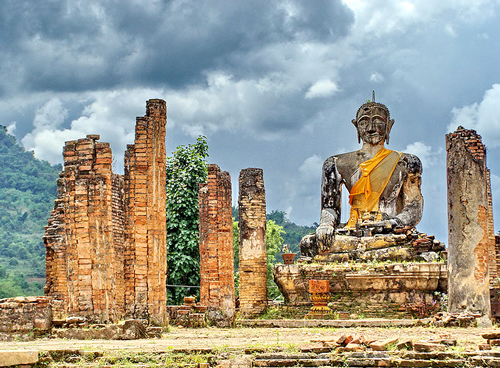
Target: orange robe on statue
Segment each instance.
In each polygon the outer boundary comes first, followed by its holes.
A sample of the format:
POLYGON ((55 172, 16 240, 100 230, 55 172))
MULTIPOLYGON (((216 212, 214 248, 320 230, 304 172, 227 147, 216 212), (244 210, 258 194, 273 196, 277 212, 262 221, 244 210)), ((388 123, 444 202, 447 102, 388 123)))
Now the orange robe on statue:
MULTIPOLYGON (((370 214, 374 212, 378 212, 379 199, 393 173, 396 166, 402 153, 384 148, 381 148, 372 159, 363 162, 359 165, 362 175, 352 188, 349 195, 349 202, 351 206, 350 217, 346 227, 351 229, 355 228, 356 224, 359 220, 361 215, 362 220, 364 214, 370 214)), ((381 221, 381 214, 378 213, 377 221, 381 221)))

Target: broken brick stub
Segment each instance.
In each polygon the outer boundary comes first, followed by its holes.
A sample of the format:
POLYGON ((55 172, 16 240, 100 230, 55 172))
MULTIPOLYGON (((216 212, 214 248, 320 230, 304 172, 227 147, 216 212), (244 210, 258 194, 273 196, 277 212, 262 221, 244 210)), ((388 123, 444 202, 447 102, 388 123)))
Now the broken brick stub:
POLYGON ((266 206, 263 170, 256 168, 241 169, 239 180, 239 264, 240 286, 239 290, 240 310, 243 315, 257 315, 265 311, 267 307, 267 259, 266 236, 266 206))
POLYGON ((491 203, 491 190, 489 186, 489 171, 486 166, 486 152, 480 136, 473 130, 469 130, 459 127, 456 131, 446 136, 447 161, 448 239, 448 268, 449 272, 448 285, 449 304, 448 309, 451 313, 468 312, 482 316, 480 323, 490 324, 490 309, 489 281, 490 262, 496 265, 495 252, 494 233, 491 225, 493 221, 490 209, 491 203))
POLYGON ((234 265, 232 223, 232 209, 231 180, 228 172, 222 172, 217 165, 209 164, 207 168, 208 173, 207 182, 200 184, 199 197, 199 219, 200 241, 199 245, 200 257, 200 304, 208 307, 207 317, 219 327, 227 327, 233 325, 235 313, 234 265))

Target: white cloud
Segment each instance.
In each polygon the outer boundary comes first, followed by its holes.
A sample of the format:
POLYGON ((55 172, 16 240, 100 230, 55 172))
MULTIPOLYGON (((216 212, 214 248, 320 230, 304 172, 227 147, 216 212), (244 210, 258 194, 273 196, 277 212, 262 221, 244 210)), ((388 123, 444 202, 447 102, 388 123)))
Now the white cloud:
MULTIPOLYGON (((379 37, 391 33, 401 33, 418 31, 420 25, 438 24, 437 20, 442 23, 452 19, 464 23, 472 23, 483 22, 495 15, 495 8, 498 3, 494 0, 442 0, 438 2, 431 0, 410 0, 406 1, 396 0, 375 0, 371 1, 351 0, 343 0, 355 13, 355 33, 379 37)), ((454 27, 447 23, 445 30, 451 35, 450 32, 454 33, 454 27)))
POLYGON ((377 83, 383 82, 385 80, 384 76, 381 73, 377 72, 373 72, 370 77, 370 81, 377 83))
POLYGON ((62 157, 61 153, 64 140, 73 139, 78 138, 77 132, 72 132, 68 130, 59 130, 58 127, 63 124, 68 115, 68 110, 64 108, 60 98, 53 98, 48 101, 40 108, 36 112, 33 122, 33 130, 24 136, 21 141, 26 150, 33 150, 37 158, 51 162, 62 162, 62 157))
POLYGON ((61 128, 68 116, 68 112, 59 98, 54 98, 45 103, 42 108, 37 110, 33 123, 34 129, 22 138, 22 144, 28 150, 33 150, 37 158, 54 163, 62 163, 62 150, 65 141, 83 138, 89 134, 99 134, 102 142, 110 142, 114 155, 122 156, 127 144, 131 144, 134 140, 135 124, 134 116, 143 116, 145 111, 145 101, 151 98, 161 98, 163 94, 161 90, 143 89, 119 90, 103 92, 90 92, 80 99, 90 101, 82 111, 81 116, 70 123, 68 128, 61 128))
POLYGON ((68 114, 68 110, 63 107, 62 103, 59 98, 51 98, 44 106, 37 110, 33 123, 35 130, 39 130, 52 129, 57 127, 63 123, 68 114))
POLYGON ((483 137, 483 141, 487 146, 491 148, 500 146, 500 84, 494 84, 491 89, 486 91, 481 102, 468 105, 458 108, 452 110, 453 116, 452 121, 448 126, 448 131, 455 131, 458 126, 462 126, 467 129, 474 129, 483 137))
POLYGON ((457 34, 452 24, 446 24, 444 28, 446 33, 450 36, 454 38, 457 37, 457 34))
POLYGON ((15 135, 15 132, 17 127, 17 123, 16 121, 12 121, 6 128, 7 129, 7 133, 11 135, 15 135))
POLYGON ((310 87, 305 96, 306 99, 309 99, 321 97, 329 97, 333 95, 339 91, 339 89, 336 83, 328 79, 324 79, 317 82, 310 87))
POLYGON ((429 146, 422 142, 415 142, 410 144, 405 148, 404 152, 410 153, 416 155, 421 161, 424 168, 433 166, 437 164, 440 156, 443 152, 442 147, 434 151, 431 146, 429 146))
POLYGON ((308 158, 303 162, 299 168, 299 171, 303 180, 311 181, 311 180, 315 181, 317 179, 321 176, 322 167, 323 163, 323 159, 317 155, 313 155, 308 158))

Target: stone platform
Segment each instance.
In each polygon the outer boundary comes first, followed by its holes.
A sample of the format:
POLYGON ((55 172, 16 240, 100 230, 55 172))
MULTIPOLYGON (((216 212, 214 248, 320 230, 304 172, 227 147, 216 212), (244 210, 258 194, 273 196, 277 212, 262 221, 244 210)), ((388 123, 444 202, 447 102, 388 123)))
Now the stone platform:
POLYGON ((288 304, 302 304, 306 302, 311 302, 308 290, 308 283, 310 279, 329 280, 331 297, 330 304, 333 311, 345 311, 367 317, 372 317, 384 315, 388 317, 409 317, 408 305, 420 304, 424 308, 431 308, 435 303, 436 297, 435 292, 445 292, 447 288, 447 266, 444 262, 384 263, 345 263, 276 265, 274 269, 274 279, 288 304))

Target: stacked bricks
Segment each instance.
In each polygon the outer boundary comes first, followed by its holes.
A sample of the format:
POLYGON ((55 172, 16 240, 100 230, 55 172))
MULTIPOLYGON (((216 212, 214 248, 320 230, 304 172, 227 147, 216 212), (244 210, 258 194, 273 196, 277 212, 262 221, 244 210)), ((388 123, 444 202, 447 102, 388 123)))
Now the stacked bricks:
POLYGON ((267 307, 267 259, 266 236, 266 209, 265 192, 262 169, 249 168, 241 171, 239 178, 239 273, 240 285, 239 289, 240 311, 244 316, 255 316, 265 311, 267 307))
POLYGON ((220 327, 226 327, 233 324, 235 315, 235 307, 233 249, 231 181, 229 173, 221 171, 217 165, 211 164, 207 166, 208 172, 207 183, 200 184, 199 198, 200 262, 200 303, 208 307, 208 317, 220 327))
POLYGON ((452 313, 467 312, 482 316, 479 323, 485 326, 491 324, 490 317, 489 273, 490 263, 495 263, 495 247, 491 206, 491 188, 489 188, 489 172, 486 166, 486 152, 480 136, 473 130, 468 130, 460 127, 455 132, 446 135, 447 162, 448 208, 448 256, 449 278, 448 289, 449 303, 448 310, 452 313))
POLYGON ((136 318, 149 318, 153 323, 166 324, 166 255, 167 251, 166 240, 166 177, 165 173, 166 151, 165 143, 166 127, 166 106, 165 101, 156 99, 147 101, 146 116, 137 118, 134 145, 128 145, 125 157, 125 191, 126 213, 125 264, 125 299, 127 315, 136 318))
POLYGON ((106 322, 121 318, 123 314, 123 296, 117 295, 117 285, 123 285, 123 264, 115 262, 116 257, 122 250, 114 245, 112 199, 112 154, 108 143, 97 142, 100 136, 90 135, 83 139, 66 142, 63 152, 64 160, 64 169, 58 181, 58 196, 47 227, 44 239, 47 250, 47 277, 46 294, 65 301, 67 314, 85 316, 89 319, 106 322))
POLYGON ((19 297, 4 299, 0 299, 0 337, 2 333, 44 333, 52 328, 52 319, 51 298, 36 296, 38 297, 31 296, 27 297, 19 297))
POLYGON ((126 153, 127 164, 125 177, 112 173, 112 153, 108 143, 98 142, 99 136, 90 135, 83 139, 66 142, 63 153, 64 159, 64 169, 58 180, 58 195, 45 232, 47 283, 45 287, 45 294, 61 301, 62 307, 57 310, 62 315, 83 316, 94 322, 115 322, 124 317, 148 317, 155 323, 165 324, 166 278, 165 162, 166 158, 165 145, 166 106, 163 100, 149 100, 147 106, 147 115, 138 119, 135 144, 126 153))

